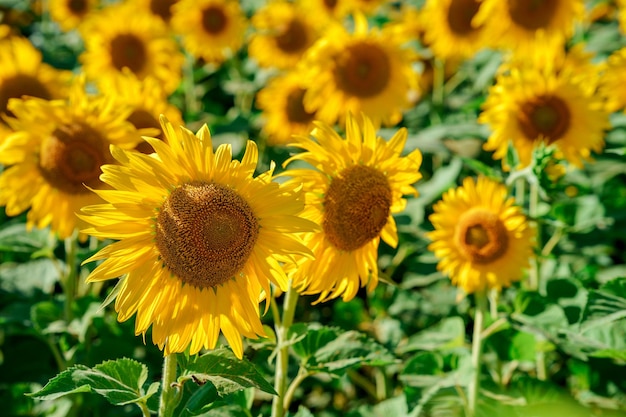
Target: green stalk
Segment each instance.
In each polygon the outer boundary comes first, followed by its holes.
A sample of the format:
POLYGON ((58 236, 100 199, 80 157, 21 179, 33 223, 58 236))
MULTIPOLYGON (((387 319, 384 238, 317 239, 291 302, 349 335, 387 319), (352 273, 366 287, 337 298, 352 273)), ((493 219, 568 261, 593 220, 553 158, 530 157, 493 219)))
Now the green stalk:
POLYGON ((284 417, 285 413, 285 406, 284 399, 287 387, 289 351, 289 347, 287 344, 287 335, 294 318, 298 297, 297 291, 293 289, 290 281, 288 290, 285 295, 283 306, 282 322, 276 326, 277 347, 278 351, 276 363, 275 383, 274 388, 278 395, 273 398, 271 417, 284 417))
POLYGON ((476 304, 476 308, 474 320, 472 347, 472 354, 471 359, 473 371, 473 377, 468 388, 468 401, 469 417, 474 417, 476 414, 476 407, 478 395, 480 388, 481 366, 482 359, 483 337, 484 318, 487 311, 487 298, 484 291, 480 291, 475 294, 476 304))
POLYGON ((171 417, 176 406, 177 388, 174 384, 176 380, 177 368, 177 358, 175 353, 164 356, 163 370, 158 415, 160 417, 171 417))
MULTIPOLYGON (((535 182, 530 182, 529 201, 529 216, 536 223, 537 237, 537 245, 541 246, 541 232, 540 225, 537 221, 539 197, 539 185, 535 182)), ((539 275, 540 265, 537 258, 533 257, 531 260, 531 267, 529 273, 528 289, 532 291, 537 291, 539 288, 539 275)))
POLYGON ((64 310, 66 322, 69 323, 73 318, 72 306, 76 295, 77 277, 77 240, 78 236, 76 231, 69 237, 64 240, 65 247, 67 272, 63 283, 63 287, 65 298, 64 310))

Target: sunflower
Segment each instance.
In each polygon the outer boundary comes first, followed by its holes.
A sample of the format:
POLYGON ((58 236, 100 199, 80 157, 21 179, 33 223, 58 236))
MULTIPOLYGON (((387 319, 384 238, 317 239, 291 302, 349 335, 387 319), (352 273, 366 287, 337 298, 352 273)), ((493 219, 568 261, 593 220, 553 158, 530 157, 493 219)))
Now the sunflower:
POLYGON ((533 254, 535 231, 530 225, 519 207, 515 206, 513 198, 507 198, 506 186, 481 176, 476 182, 473 178, 465 178, 462 186, 446 192, 440 201, 433 206, 434 213, 428 217, 435 229, 427 235, 432 241, 428 248, 439 258, 438 269, 451 278, 453 284, 470 293, 487 289, 500 289, 520 279, 533 254))
POLYGON ((108 203, 84 208, 82 218, 94 226, 84 231, 94 236, 119 240, 88 260, 105 260, 86 279, 91 282, 107 280, 125 274, 121 281, 115 307, 122 322, 137 312, 136 334, 145 334, 152 324, 152 340, 167 354, 188 350, 191 355, 203 348, 214 348, 221 330, 238 358, 243 356, 242 336, 253 338, 265 334, 259 316, 259 299, 270 293, 270 282, 285 291, 289 283, 280 263, 292 259, 294 255, 310 256, 310 252, 297 237, 297 233, 311 230, 316 225, 298 216, 304 206, 304 199, 296 186, 282 185, 271 181, 272 169, 256 177, 252 176, 257 166, 258 152, 255 144, 249 141, 241 162, 232 159, 230 145, 221 145, 214 153, 209 131, 205 125, 196 136, 184 128, 176 129, 163 117, 162 126, 168 142, 147 138, 157 155, 149 156, 113 147, 113 155, 121 165, 105 166, 101 178, 115 190, 96 191, 108 203))
POLYGON ((362 13, 368 15, 372 15, 379 11, 385 4, 391 2, 388 0, 348 0, 350 4, 348 6, 351 12, 362 13))
POLYGON ((607 59, 604 66, 604 71, 600 79, 599 94, 605 99, 607 111, 612 112, 626 109, 626 48, 621 48, 610 55, 607 59))
POLYGON ((61 98, 65 96, 72 76, 71 72, 58 70, 42 62, 42 54, 26 38, 18 37, 10 37, 0 40, 0 124, 4 123, 4 118, 12 113, 7 109, 10 98, 19 98, 26 96, 48 99, 61 98))
POLYGON ((51 19, 58 23, 62 30, 69 31, 78 27, 89 13, 97 8, 99 4, 99 0, 49 0, 49 7, 51 19))
POLYGON ((310 112, 316 111, 316 118, 331 125, 339 120, 342 125, 348 112, 356 114, 363 112, 378 126, 382 123, 388 125, 396 125, 402 118, 402 111, 410 106, 411 91, 415 91, 417 84, 417 76, 411 66, 413 55, 410 50, 401 46, 402 40, 383 30, 374 29, 368 32, 367 22, 362 14, 356 14, 355 19, 355 33, 350 35, 341 25, 336 25, 326 31, 326 35, 318 40, 303 57, 302 67, 308 68, 307 79, 310 86, 304 98, 305 108, 310 112))
POLYGON ((124 77, 123 69, 127 68, 141 80, 149 76, 154 77, 162 83, 165 91, 169 94, 176 89, 180 81, 183 57, 176 43, 170 36, 166 25, 159 18, 147 13, 142 13, 133 3, 120 3, 108 7, 92 15, 80 28, 85 40, 86 50, 80 57, 88 77, 92 79, 124 77))
POLYGON ((396 224, 392 214, 400 212, 407 206, 403 194, 418 194, 412 185, 422 177, 419 171, 422 159, 420 151, 416 149, 404 158, 400 156, 407 138, 407 131, 403 127, 388 141, 377 136, 372 122, 364 115, 359 119, 348 114, 346 140, 342 139, 329 124, 315 122, 316 129, 311 134, 317 139, 296 136, 292 145, 306 151, 294 156, 286 162, 303 161, 312 165, 315 169, 288 169, 283 175, 291 177, 290 182, 303 185, 306 195, 306 208, 303 216, 321 225, 321 231, 306 234, 305 241, 316 257, 304 260, 293 273, 294 287, 305 294, 320 294, 320 302, 340 296, 347 301, 353 298, 360 287, 367 286, 368 290, 374 289, 378 281, 377 253, 381 237, 391 247, 396 247, 398 243, 396 224))
POLYGON ((282 1, 277 1, 268 4, 256 12, 252 19, 252 24, 256 31, 252 36, 248 46, 249 55, 258 61, 259 65, 263 67, 274 67, 280 69, 288 69, 293 67, 297 64, 304 53, 314 42, 318 37, 317 31, 303 10, 293 4, 282 1))
POLYGON ((172 7, 180 0, 134 0, 138 3, 139 7, 158 17, 166 23, 169 23, 172 17, 172 7))
POLYGON ((183 37, 183 43, 187 51, 196 57, 201 58, 208 63, 219 64, 239 50, 244 42, 244 38, 247 27, 247 22, 238 2, 230 0, 180 0, 173 8, 172 25, 175 31, 183 37))
POLYGON ((479 10, 480 0, 428 0, 422 12, 421 19, 425 34, 425 42, 430 48, 435 56, 442 59, 453 58, 466 58, 470 57, 479 50, 487 46, 487 33, 482 25, 476 26, 472 24, 472 20, 479 10))
POLYGON ((302 77, 297 70, 274 78, 257 94, 257 107, 263 111, 265 122, 263 130, 268 139, 268 143, 272 145, 283 145, 289 143, 293 135, 308 135, 313 127, 315 112, 309 112, 304 108, 303 99, 306 92, 306 87, 302 82, 302 77))
POLYGON ((342 23, 343 21, 350 12, 351 6, 351 0, 299 0, 295 3, 305 11, 307 16, 314 16, 313 22, 317 24, 320 27, 324 27, 330 23, 342 23))
MULTIPOLYGON (((169 103, 161 85, 155 78, 149 77, 139 81, 134 74, 126 70, 126 76, 112 79, 105 79, 100 85, 101 90, 123 106, 130 106, 133 110, 127 119, 138 130, 140 135, 154 137, 162 140, 164 138, 159 119, 161 114, 165 115, 170 121, 178 126, 183 124, 182 117, 180 110, 169 103)), ((135 149, 144 153, 154 153, 153 149, 147 142, 143 141, 135 149)))
POLYGON ((45 100, 37 98, 12 99, 8 105, 15 118, 6 119, 15 132, 6 137, 0 145, 0 163, 8 167, 0 176, 0 206, 6 206, 6 215, 15 216, 29 209, 27 217, 27 226, 43 228, 51 224, 51 230, 63 238, 70 236, 76 228, 83 227, 74 214, 83 206, 101 201, 89 188, 98 188, 103 185, 99 179, 101 164, 113 162, 109 150, 110 143, 132 149, 141 139, 130 123, 123 122, 130 112, 128 108, 112 105, 112 101, 99 97, 93 97, 85 94, 83 82, 78 82, 72 87, 68 100, 45 100))
POLYGON ((554 145, 558 151, 556 157, 563 157, 576 166, 582 167, 582 160, 590 159, 591 151, 601 152, 604 145, 604 130, 609 128, 608 113, 604 110, 602 102, 579 78, 571 68, 571 64, 566 64, 558 71, 528 66, 514 67, 497 77, 495 85, 491 87, 478 120, 490 126, 492 132, 484 146, 484 150, 495 151, 493 159, 501 159, 504 169, 510 169, 505 160, 510 140, 517 152, 520 168, 530 165, 534 149, 540 144, 548 146, 554 145))
POLYGON ((523 55, 539 54, 556 49, 562 49, 565 43, 573 33, 575 22, 582 20, 585 11, 584 0, 563 0, 541 1, 515 0, 484 0, 477 14, 472 23, 476 25, 485 25, 485 30, 493 41, 493 45, 523 55))

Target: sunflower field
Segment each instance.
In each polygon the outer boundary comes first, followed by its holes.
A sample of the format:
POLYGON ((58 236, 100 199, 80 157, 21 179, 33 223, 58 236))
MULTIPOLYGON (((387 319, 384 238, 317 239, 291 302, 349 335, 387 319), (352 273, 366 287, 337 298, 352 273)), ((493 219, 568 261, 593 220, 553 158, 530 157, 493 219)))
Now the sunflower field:
POLYGON ((50 417, 626 417, 626 0, 0 0, 0 416, 50 417))

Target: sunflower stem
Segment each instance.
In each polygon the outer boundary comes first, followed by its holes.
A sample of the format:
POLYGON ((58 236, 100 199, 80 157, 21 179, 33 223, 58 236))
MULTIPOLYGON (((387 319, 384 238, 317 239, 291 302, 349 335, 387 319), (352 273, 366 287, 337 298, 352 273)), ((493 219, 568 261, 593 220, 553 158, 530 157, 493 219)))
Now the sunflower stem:
POLYGON ((158 415, 160 417, 172 417, 176 404, 175 399, 177 396, 177 388, 175 384, 177 367, 177 358, 175 353, 164 356, 163 370, 158 415))
POLYGON ((288 410, 296 390, 300 385, 307 377, 311 375, 308 371, 301 367, 297 375, 291 383, 285 393, 284 398, 282 401, 283 405, 283 410, 288 410))
POLYGON ((287 335, 294 318, 298 297, 297 291, 293 287, 290 281, 288 291, 286 292, 283 305, 282 323, 276 327, 277 345, 278 350, 276 368, 274 388, 278 395, 273 398, 271 417, 284 417, 285 413, 285 397, 287 385, 289 354, 289 347, 287 344, 287 335))
POLYGON ((444 99, 444 95, 445 65, 443 60, 436 58, 434 60, 433 71, 432 106, 434 110, 432 116, 437 123, 441 123, 441 115, 444 99))
MULTIPOLYGON (((538 214, 539 192, 539 186, 537 182, 530 182, 529 186, 529 217, 536 221, 538 214)), ((528 289, 532 291, 537 291, 539 288, 539 273, 540 265, 537 258, 533 257, 531 260, 531 267, 529 273, 528 289)), ((538 222, 536 222, 537 244, 541 246, 541 239, 540 226, 538 222)))
POLYGON ((64 240, 66 260, 66 269, 67 269, 63 287, 65 299, 64 310, 66 322, 69 323, 73 318, 73 313, 72 309, 74 300, 76 295, 77 273, 77 241, 78 235, 76 231, 69 237, 64 240))
POLYGON ((185 104, 186 116, 195 115, 199 112, 198 103, 195 92, 194 75, 194 69, 195 59, 192 55, 187 53, 185 56, 185 64, 183 68, 184 75, 183 82, 185 104))
POLYGON ((480 388, 481 366, 483 342, 483 334, 484 320, 487 309, 487 299, 485 291, 480 291, 475 294, 476 306, 474 321, 472 345, 472 354, 471 358, 473 371, 473 377, 468 388, 468 402, 469 416, 474 417, 476 414, 476 407, 478 395, 480 388))

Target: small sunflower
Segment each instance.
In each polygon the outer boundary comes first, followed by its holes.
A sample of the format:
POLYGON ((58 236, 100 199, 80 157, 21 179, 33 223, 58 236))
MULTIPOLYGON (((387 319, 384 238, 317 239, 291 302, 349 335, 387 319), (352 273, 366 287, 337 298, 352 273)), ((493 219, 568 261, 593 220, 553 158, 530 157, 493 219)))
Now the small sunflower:
POLYGON ((377 136, 372 122, 364 115, 360 118, 353 118, 349 113, 346 124, 346 139, 341 138, 329 124, 315 122, 316 128, 311 134, 318 140, 296 136, 292 145, 306 151, 292 157, 286 164, 295 160, 311 164, 315 169, 289 169, 283 175, 290 176, 293 183, 302 184, 306 193, 306 208, 303 216, 321 225, 321 231, 307 234, 304 239, 316 258, 304 260, 293 273, 294 287, 305 294, 320 294, 320 302, 340 296, 347 301, 353 298, 360 287, 375 288, 378 281, 377 253, 381 237, 391 247, 396 247, 398 243, 396 224, 392 214, 401 212, 407 206, 403 195, 418 194, 412 185, 422 177, 419 171, 422 159, 421 151, 415 150, 405 157, 400 156, 407 138, 407 131, 403 127, 388 141, 377 136))
POLYGON ((540 54, 544 51, 550 51, 556 49, 562 49, 564 44, 573 34, 575 22, 582 20, 585 10, 584 0, 562 0, 540 1, 518 0, 484 0, 473 22, 474 25, 485 25, 485 30, 495 46, 523 55, 540 54))
POLYGON ((166 25, 159 18, 147 13, 143 13, 132 3, 120 3, 108 7, 92 15, 81 27, 87 50, 79 57, 89 79, 94 79, 123 77, 125 67, 141 79, 152 76, 161 82, 165 91, 171 93, 176 89, 180 82, 183 57, 175 41, 170 36, 166 25))
POLYGON ((6 215, 15 216, 29 209, 27 216, 27 226, 42 228, 50 225, 52 232, 56 232, 60 238, 66 238, 83 225, 74 215, 84 205, 97 203, 102 200, 88 188, 99 188, 103 185, 99 179, 101 165, 113 162, 109 149, 110 143, 131 149, 140 141, 140 137, 130 123, 124 121, 130 112, 128 108, 116 106, 104 98, 88 96, 84 91, 83 82, 77 82, 71 90, 68 100, 12 99, 8 105, 15 117, 6 119, 15 133, 9 134, 0 145, 0 163, 8 167, 0 176, 0 206, 6 206, 6 215))
POLYGON ((482 25, 478 26, 472 24, 472 20, 479 10, 480 0, 428 0, 420 16, 425 32, 425 42, 430 48, 435 56, 442 59, 453 58, 464 58, 471 57, 474 53, 487 46, 487 33, 482 25))
POLYGON ((389 0, 346 0, 350 2, 349 6, 348 6, 351 12, 362 13, 366 15, 372 15, 376 13, 386 4, 390 2, 389 0))
POLYGON ((579 79, 568 63, 559 71, 550 71, 529 66, 515 67, 497 77, 495 86, 491 87, 478 120, 490 126, 492 132, 484 146, 485 150, 494 151, 493 159, 501 159, 505 169, 509 168, 505 161, 510 141, 517 152, 520 168, 530 165, 534 148, 542 143, 547 146, 553 145, 558 149, 556 157, 563 157, 576 166, 582 167, 582 160, 590 159, 591 151, 601 152, 604 146, 604 131, 609 128, 608 114, 604 109, 600 98, 592 93, 579 79))
POLYGON ((300 60, 305 51, 311 46, 318 37, 317 31, 303 10, 292 3, 284 1, 277 1, 268 4, 256 12, 252 19, 252 24, 255 29, 248 46, 248 50, 251 57, 257 60, 261 67, 272 67, 285 70, 294 67, 300 60))
POLYGON ((72 75, 70 71, 57 70, 42 62, 42 54, 26 38, 18 37, 10 37, 0 40, 0 124, 4 123, 4 117, 12 113, 7 109, 10 98, 19 98, 27 96, 49 99, 61 98, 66 95, 72 75))
POLYGON ((355 17, 355 34, 350 34, 340 25, 329 27, 325 36, 319 39, 303 57, 302 67, 309 69, 307 79, 310 87, 304 97, 305 107, 309 112, 317 111, 316 118, 331 125, 338 121, 343 124, 348 111, 357 114, 363 111, 377 127, 381 124, 396 125, 402 118, 402 111, 410 107, 411 92, 417 89, 417 75, 412 68, 413 53, 402 45, 402 40, 383 30, 373 29, 369 31, 365 17, 359 13, 355 17))
POLYGON ((193 355, 203 348, 214 348, 221 330, 238 358, 243 356, 242 336, 253 338, 264 334, 259 311, 259 300, 270 293, 270 282, 285 291, 289 283, 281 264, 296 255, 310 256, 310 252, 295 235, 310 230, 316 225, 298 216, 305 204, 297 186, 281 185, 271 181, 272 169, 253 178, 258 160, 257 146, 249 140, 241 162, 232 159, 231 146, 222 144, 214 153, 209 131, 206 125, 195 135, 184 128, 176 129, 162 117, 162 127, 168 142, 146 138, 156 151, 153 157, 113 147, 113 155, 121 165, 104 166, 102 180, 114 189, 96 192, 108 203, 84 208, 82 218, 94 226, 84 232, 94 236, 119 240, 87 261, 107 259, 91 273, 87 280, 93 282, 116 278, 123 274, 115 306, 121 322, 137 313, 135 334, 145 334, 152 325, 152 340, 167 354, 188 350, 193 355))
POLYGON ((133 0, 138 3, 139 7, 158 17, 166 23, 169 23, 172 17, 172 12, 173 6, 180 0, 133 0))
POLYGON ((180 0, 173 8, 172 26, 177 33, 182 35, 184 47, 193 55, 209 63, 220 64, 239 50, 243 44, 247 25, 246 17, 240 7, 239 2, 231 0, 180 0))
POLYGON ((533 254, 535 231, 530 225, 519 207, 515 206, 513 198, 507 198, 506 186, 481 176, 477 181, 471 178, 465 178, 461 187, 447 191, 433 208, 434 212, 429 218, 435 229, 427 235, 432 241, 428 248, 439 258, 438 269, 451 278, 453 284, 464 290, 467 294, 488 289, 501 289, 520 279, 533 254))
MULTIPOLYGON (((180 110, 167 101, 167 97, 160 82, 150 76, 140 81, 130 72, 126 70, 126 76, 113 79, 105 79, 100 86, 101 91, 112 97, 118 103, 123 106, 131 107, 132 111, 127 119, 138 131, 140 135, 153 137, 163 140, 164 138, 159 119, 161 114, 165 115, 170 121, 178 126, 183 124, 182 116, 180 110)), ((155 152, 147 142, 143 141, 137 145, 136 150, 147 154, 155 152)))
POLYGON ((308 16, 314 16, 313 22, 317 24, 320 27, 324 27, 330 23, 342 23, 343 21, 349 14, 351 9, 351 0, 297 0, 297 5, 301 7, 305 11, 308 16))
POLYGON ((87 15, 98 7, 100 2, 99 0, 49 0, 49 7, 51 19, 58 23, 62 30, 69 31, 78 27, 84 20, 87 15))
POLYGON ((289 143, 293 135, 308 135, 313 127, 315 112, 308 112, 304 107, 303 99, 306 92, 306 86, 303 85, 300 73, 296 71, 288 73, 271 80, 257 95, 257 105, 263 112, 265 123, 263 130, 268 138, 268 142, 272 145, 283 145, 289 143))
POLYGON ((607 111, 612 112, 622 110, 626 110, 626 48, 621 48, 610 55, 607 59, 604 65, 604 71, 600 79, 599 94, 605 99, 607 111))

